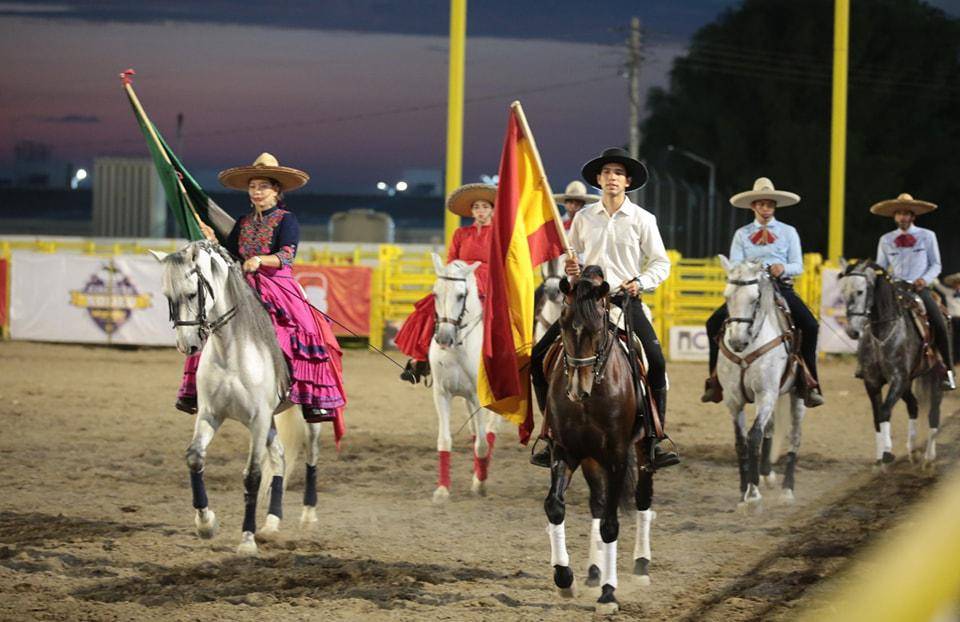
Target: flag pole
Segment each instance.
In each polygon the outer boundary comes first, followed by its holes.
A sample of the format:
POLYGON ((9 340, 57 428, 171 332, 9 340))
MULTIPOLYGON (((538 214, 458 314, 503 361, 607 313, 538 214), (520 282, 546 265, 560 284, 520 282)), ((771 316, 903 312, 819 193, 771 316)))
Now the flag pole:
POLYGON ((576 260, 577 258, 573 249, 571 248, 555 201, 552 200, 553 194, 534 138, 527 121, 520 102, 515 100, 511 105, 511 108, 516 115, 521 127, 521 130, 525 138, 529 141, 535 160, 540 178, 540 182, 547 193, 551 198, 551 204, 554 214, 554 223, 558 234, 566 251, 568 258, 576 260))
MULTIPOLYGON (((168 165, 173 166, 173 165, 162 144, 155 132, 153 125, 147 116, 140 103, 138 98, 132 88, 132 77, 136 72, 132 69, 128 69, 119 74, 124 88, 136 112, 144 121, 150 135, 156 145, 158 150, 168 165)), ((177 174, 177 182, 180 190, 187 203, 189 209, 199 225, 203 223, 196 210, 184 186, 179 174, 177 174)))

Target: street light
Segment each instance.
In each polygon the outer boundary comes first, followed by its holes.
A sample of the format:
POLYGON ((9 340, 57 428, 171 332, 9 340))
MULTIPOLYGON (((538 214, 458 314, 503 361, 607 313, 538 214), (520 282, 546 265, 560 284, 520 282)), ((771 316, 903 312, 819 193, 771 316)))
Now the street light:
POLYGON ((88 177, 88 174, 86 170, 82 168, 78 168, 71 179, 70 184, 71 189, 77 189, 80 183, 88 177))
POLYGON ((715 177, 716 167, 714 162, 703 157, 688 150, 676 147, 673 145, 667 145, 667 151, 678 153, 709 168, 708 193, 708 204, 709 208, 708 217, 708 246, 711 250, 713 247, 715 204, 715 177))
POLYGON ((389 196, 393 196, 398 192, 405 192, 408 188, 408 183, 402 180, 391 186, 383 181, 378 181, 376 185, 377 189, 384 192, 389 196))
POLYGON ((396 183, 395 187, 396 191, 400 192, 404 192, 408 187, 408 185, 406 181, 401 180, 396 183))

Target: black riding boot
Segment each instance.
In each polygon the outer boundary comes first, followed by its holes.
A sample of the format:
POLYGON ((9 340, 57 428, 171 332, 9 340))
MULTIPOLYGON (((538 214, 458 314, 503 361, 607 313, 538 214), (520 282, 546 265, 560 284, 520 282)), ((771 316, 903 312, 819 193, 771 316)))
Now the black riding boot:
MULTIPOLYGON (((661 439, 656 439, 654 447, 654 468, 659 469, 676 465, 680 463, 680 457, 676 452, 666 450, 660 446, 661 439)), ((661 426, 665 426, 666 401, 667 395, 667 388, 652 390, 660 417, 661 426)))
POLYGON ((416 384, 430 375, 429 361, 419 361, 412 359, 408 359, 405 367, 400 376, 401 379, 409 382, 412 384, 416 384))
MULTIPOLYGON (((541 433, 537 441, 543 440, 545 447, 538 452, 531 454, 530 463, 536 466, 547 468, 551 467, 553 448, 553 442, 549 435, 548 424, 546 420, 546 412, 545 408, 547 387, 534 382, 533 386, 539 408, 544 417, 541 433)), ((536 441, 533 448, 535 448, 537 443, 536 441)))

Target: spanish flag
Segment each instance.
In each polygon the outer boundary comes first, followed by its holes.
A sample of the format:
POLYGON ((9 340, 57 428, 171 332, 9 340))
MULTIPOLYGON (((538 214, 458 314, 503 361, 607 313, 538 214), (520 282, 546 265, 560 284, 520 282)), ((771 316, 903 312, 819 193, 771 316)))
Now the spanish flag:
POLYGON ((499 171, 499 182, 492 227, 489 260, 489 286, 484 305, 484 340, 478 378, 478 392, 480 403, 519 426, 521 443, 526 443, 533 428, 529 364, 533 342, 535 271, 536 266, 562 255, 566 246, 556 206, 542 169, 533 138, 525 122, 519 103, 515 102, 511 107, 499 171))

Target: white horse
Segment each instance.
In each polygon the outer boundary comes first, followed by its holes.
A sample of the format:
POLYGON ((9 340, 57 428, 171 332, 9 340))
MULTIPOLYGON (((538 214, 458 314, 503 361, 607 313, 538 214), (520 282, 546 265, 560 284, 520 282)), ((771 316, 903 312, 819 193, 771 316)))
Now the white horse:
POLYGON ((759 262, 749 261, 733 266, 726 257, 721 255, 720 260, 728 278, 724 294, 729 315, 721 340, 717 372, 723 390, 724 402, 733 417, 740 478, 741 508, 759 507, 761 500, 759 482, 761 474, 770 486, 776 478, 769 465, 771 448, 775 431, 774 416, 780 396, 789 394, 791 427, 780 500, 790 503, 793 499, 794 474, 801 437, 801 425, 805 410, 802 398, 793 390, 797 371, 790 372, 788 367, 793 365, 790 349, 792 336, 785 317, 777 307, 772 277, 759 262), (756 402, 756 415, 753 425, 748 429, 744 405, 750 402, 756 402))
POLYGON ((482 496, 486 494, 487 471, 495 442, 499 416, 480 406, 477 394, 477 379, 483 341, 483 327, 482 308, 474 273, 480 263, 468 264, 457 259, 446 266, 438 255, 432 254, 437 279, 433 289, 437 322, 434 336, 429 349, 429 363, 434 377, 432 391, 439 424, 437 443, 438 457, 438 484, 433 496, 434 503, 444 503, 450 497, 450 454, 452 443, 450 424, 451 399, 458 396, 465 400, 468 408, 469 423, 474 437, 474 459, 472 493, 482 496))
POLYGON ((541 274, 543 281, 535 307, 534 343, 538 342, 554 322, 559 319, 563 301, 563 295, 560 289, 560 282, 564 274, 565 254, 541 265, 541 274))
POLYGON ((245 509, 241 541, 237 549, 240 554, 255 555, 258 551, 254 534, 268 538, 278 531, 282 514, 284 480, 303 442, 307 441, 307 466, 301 527, 313 527, 316 523, 316 465, 319 448, 320 424, 306 424, 299 407, 294 407, 285 398, 289 383, 289 373, 268 314, 244 278, 238 264, 218 245, 206 241, 192 242, 176 253, 149 252, 164 265, 163 291, 169 302, 170 316, 177 333, 177 349, 188 356, 202 351, 197 374, 198 407, 193 438, 186 452, 186 460, 189 468, 197 533, 202 538, 213 538, 218 525, 216 515, 209 506, 203 476, 207 448, 225 419, 233 419, 247 427, 251 435, 248 458, 244 471, 245 509), (270 500, 264 528, 256 533, 256 508, 258 500, 268 492, 270 500), (285 446, 291 454, 285 456, 285 446))

